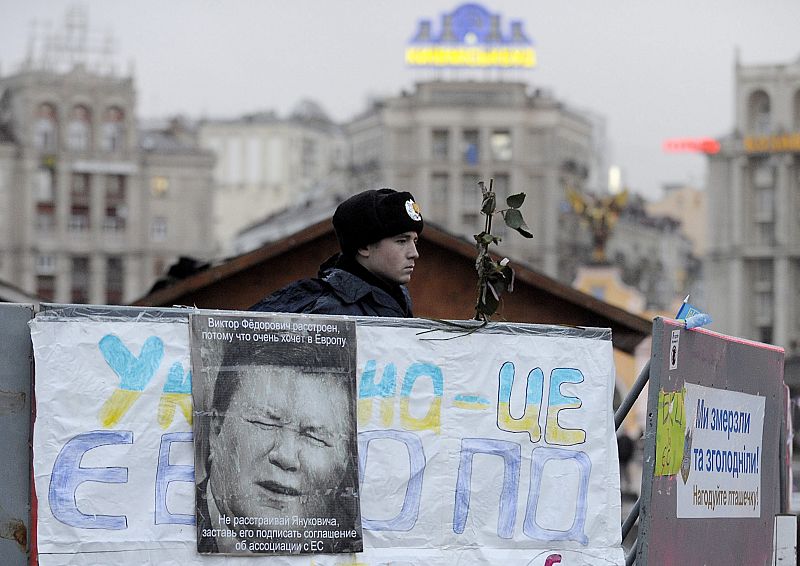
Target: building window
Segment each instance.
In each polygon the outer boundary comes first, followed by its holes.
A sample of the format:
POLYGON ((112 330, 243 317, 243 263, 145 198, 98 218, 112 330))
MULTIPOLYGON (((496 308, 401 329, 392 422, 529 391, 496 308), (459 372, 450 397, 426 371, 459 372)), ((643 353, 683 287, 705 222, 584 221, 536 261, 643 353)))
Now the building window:
POLYGON ((107 257, 106 264, 106 300, 107 304, 121 304, 123 299, 123 286, 124 282, 123 261, 121 257, 115 256, 107 257))
POLYGON ((36 119, 34 125, 34 144, 35 148, 41 151, 50 153, 55 152, 57 148, 58 126, 57 112, 54 105, 47 103, 39 104, 36 114, 36 119))
POLYGON ((757 321, 766 322, 771 322, 773 311, 773 295, 771 291, 761 291, 756 293, 756 317, 757 321))
POLYGON ((119 209, 124 209, 124 207, 112 207, 106 209, 106 214, 103 223, 103 230, 107 232, 121 232, 125 231, 126 223, 125 217, 121 215, 122 211, 119 209))
POLYGON ((45 301, 54 301, 55 297, 55 281, 56 261, 55 256, 47 254, 41 254, 36 257, 36 293, 39 298, 45 301))
POLYGON ((167 240, 168 229, 166 217, 157 216, 152 219, 150 230, 150 237, 153 242, 161 242, 167 240))
POLYGON ((755 220, 765 222, 774 220, 774 210, 775 194, 774 189, 769 188, 755 190, 755 220))
POLYGON ((209 137, 205 143, 205 147, 213 152, 216 159, 213 173, 215 182, 218 184, 222 184, 224 180, 223 175, 224 171, 223 167, 224 163, 224 140, 214 137, 209 137))
POLYGON ((91 122, 89 109, 86 106, 78 105, 73 108, 67 128, 67 146, 71 151, 81 152, 89 150, 91 143, 91 122))
POLYGON ((169 178, 164 176, 153 176, 150 181, 150 186, 151 194, 155 197, 161 197, 165 196, 168 192, 170 183, 169 182, 169 178))
POLYGON ((471 164, 477 164, 480 159, 479 134, 479 130, 464 130, 462 133, 462 159, 464 163, 471 164))
POLYGON ((750 212, 754 223, 754 244, 764 246, 773 246, 775 242, 775 168, 769 159, 756 159, 751 161, 752 180, 752 208, 750 212))
POLYGON ((72 205, 70 211, 70 216, 68 226, 68 230, 71 232, 84 232, 90 230, 90 215, 88 206, 80 205, 72 205))
MULTIPOLYGON (((263 152, 261 139, 257 137, 250 137, 246 143, 246 182, 255 186, 263 181, 261 172, 263 164, 263 152)), ((306 154, 304 153, 303 158, 305 167, 306 154)), ((304 151, 305 153, 305 139, 304 141, 304 151)))
POLYGON ((446 173, 434 173, 431 177, 431 183, 430 187, 431 191, 431 202, 434 207, 445 207, 448 199, 449 181, 449 175, 446 173))
POLYGON ((35 224, 36 228, 39 233, 53 233, 55 230, 55 209, 52 205, 42 204, 41 203, 37 205, 35 224))
POLYGON ((796 329, 800 329, 800 261, 796 260, 792 262, 792 277, 794 288, 794 301, 793 308, 795 325, 796 329))
POLYGON ((775 168, 766 161, 761 161, 757 160, 754 162, 753 173, 753 187, 760 189, 770 188, 774 187, 775 181, 775 168))
POLYGON ((773 282, 773 264, 771 260, 767 259, 761 259, 759 260, 755 260, 754 265, 754 282, 756 286, 756 290, 771 290, 773 282))
POLYGON ((103 223, 103 230, 106 232, 124 232, 126 224, 124 217, 116 216, 114 211, 107 209, 105 217, 103 223))
POLYGON ((90 201, 90 176, 87 174, 77 173, 73 173, 71 179, 71 200, 73 205, 78 204, 88 205, 90 201))
POLYGON ((41 254, 36 257, 36 271, 37 275, 54 275, 56 268, 56 260, 55 256, 48 254, 41 254))
POLYGON ((317 149, 315 141, 313 139, 306 138, 302 139, 301 154, 302 177, 311 178, 316 174, 317 158, 317 149))
POLYGON ((89 284, 90 280, 89 263, 89 258, 84 256, 74 256, 71 261, 71 301, 74 303, 89 303, 89 284))
POLYGON ((56 223, 55 214, 56 213, 55 172, 52 168, 46 167, 40 167, 37 171, 35 176, 36 192, 36 211, 35 224, 36 230, 40 233, 45 234, 54 232, 56 223))
POLYGON ((757 326, 762 326, 771 325, 773 321, 773 287, 774 281, 773 262, 769 259, 757 259, 751 264, 753 285, 752 287, 754 304, 753 311, 755 322, 757 326))
POLYGON ((466 173, 462 175, 462 207, 465 211, 478 213, 480 209, 482 200, 482 194, 478 184, 479 180, 479 176, 476 174, 466 173))
POLYGON ((757 259, 755 262, 755 281, 757 289, 772 289, 772 260, 766 259, 757 259))
POLYGON ((36 294, 42 301, 49 302, 53 302, 55 299, 55 275, 37 275, 36 280, 36 294))
POLYGON ((462 216, 462 222, 464 229, 470 232, 476 231, 478 226, 479 218, 479 214, 471 212, 465 212, 462 216))
POLYGON ((40 203, 54 203, 55 199, 55 172, 52 168, 46 167, 39 167, 36 172, 35 180, 36 200, 40 203))
POLYGON ((231 137, 227 139, 225 155, 225 161, 227 166, 226 170, 225 179, 226 183, 234 185, 238 185, 244 183, 243 158, 243 140, 238 137, 231 137))
POLYGON ((449 157, 449 130, 432 130, 432 158, 435 160, 447 161, 449 157))
POLYGON ((774 246, 776 241, 775 238, 775 226, 774 222, 756 222, 756 244, 764 246, 774 246))
POLYGON ((764 90, 757 90, 750 95, 747 106, 748 118, 748 127, 749 131, 759 134, 766 134, 770 133, 771 125, 771 104, 769 95, 764 90))
POLYGON ((511 133, 507 130, 494 130, 490 137, 490 149, 493 161, 510 161, 512 158, 512 152, 511 133))
POLYGON ((793 179, 794 183, 793 184, 793 190, 800 190, 800 157, 795 156, 793 168, 794 172, 793 179))
POLYGON ((800 131, 800 90, 795 92, 793 100, 793 127, 794 131, 800 131))
POLYGON ((116 152, 124 149, 125 125, 124 123, 125 117, 123 110, 115 106, 107 109, 104 115, 102 133, 102 149, 107 152, 116 152))
POLYGON ((127 210, 125 203, 126 191, 126 178, 122 175, 108 175, 105 179, 105 215, 103 225, 104 231, 125 231, 127 210))
POLYGON ((122 175, 108 175, 106 178, 105 191, 107 204, 113 201, 115 203, 124 202, 125 196, 125 184, 126 178, 122 175))
POLYGON ((90 178, 88 174, 77 173, 73 173, 71 179, 71 193, 74 198, 87 198, 89 195, 89 180, 90 178))

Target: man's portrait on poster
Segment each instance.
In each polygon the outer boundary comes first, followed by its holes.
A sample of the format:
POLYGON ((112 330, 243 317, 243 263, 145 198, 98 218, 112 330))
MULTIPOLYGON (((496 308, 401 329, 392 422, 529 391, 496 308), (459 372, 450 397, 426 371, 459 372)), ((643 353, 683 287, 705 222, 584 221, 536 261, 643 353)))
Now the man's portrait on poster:
POLYGON ((294 554, 352 552, 362 551, 361 526, 358 493, 358 469, 355 396, 355 333, 353 323, 336 323, 351 326, 348 338, 343 344, 321 345, 300 335, 298 340, 285 342, 235 341, 225 345, 209 344, 192 351, 193 360, 206 372, 205 393, 196 394, 196 487, 198 552, 217 554, 294 554), (214 355, 220 360, 218 369, 208 370, 214 355))

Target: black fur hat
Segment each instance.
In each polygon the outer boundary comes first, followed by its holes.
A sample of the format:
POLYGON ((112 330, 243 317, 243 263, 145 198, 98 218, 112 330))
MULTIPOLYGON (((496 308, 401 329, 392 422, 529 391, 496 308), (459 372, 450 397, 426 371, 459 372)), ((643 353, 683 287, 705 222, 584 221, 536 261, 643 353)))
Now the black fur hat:
POLYGON ((423 221, 419 206, 410 192, 399 192, 389 188, 371 189, 357 194, 342 202, 337 208, 332 219, 334 227, 343 255, 353 256, 361 248, 387 237, 410 231, 421 233, 423 229, 423 221))

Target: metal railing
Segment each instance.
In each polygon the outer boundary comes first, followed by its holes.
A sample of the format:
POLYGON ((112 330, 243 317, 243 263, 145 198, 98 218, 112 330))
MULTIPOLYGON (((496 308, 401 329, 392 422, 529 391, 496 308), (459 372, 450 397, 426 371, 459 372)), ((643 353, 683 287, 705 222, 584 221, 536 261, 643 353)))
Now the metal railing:
MULTIPOLYGON (((628 393, 615 413, 614 417, 615 423, 615 429, 618 430, 629 413, 634 404, 638 399, 642 391, 649 380, 650 368, 651 362, 648 360, 628 393)), ((624 541, 632 529, 639 517, 641 502, 641 497, 639 497, 622 524, 622 541, 624 541)), ((630 550, 626 556, 625 566, 630 566, 635 563, 638 543, 638 537, 634 541, 630 550)))

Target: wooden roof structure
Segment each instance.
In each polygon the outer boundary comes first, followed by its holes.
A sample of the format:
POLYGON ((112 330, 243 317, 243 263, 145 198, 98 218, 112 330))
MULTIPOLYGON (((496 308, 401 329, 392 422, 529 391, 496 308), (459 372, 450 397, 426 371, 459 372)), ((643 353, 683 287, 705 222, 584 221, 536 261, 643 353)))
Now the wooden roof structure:
MULTIPOLYGON (((310 226, 292 235, 247 253, 200 270, 166 287, 151 292, 136 301, 132 305, 169 307, 177 305, 211 309, 245 310, 270 293, 295 280, 316 275, 318 266, 339 249, 330 219, 310 226)), ((630 354, 640 342, 651 334, 651 321, 609 304, 529 268, 511 263, 516 273, 514 292, 504 294, 498 316, 501 321, 611 328, 614 347, 630 354)), ((419 245, 420 255, 409 289, 414 302, 415 317, 451 320, 471 319, 474 313, 477 279, 474 266, 476 254, 475 246, 428 223, 421 236, 419 245)))

